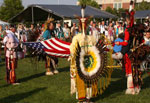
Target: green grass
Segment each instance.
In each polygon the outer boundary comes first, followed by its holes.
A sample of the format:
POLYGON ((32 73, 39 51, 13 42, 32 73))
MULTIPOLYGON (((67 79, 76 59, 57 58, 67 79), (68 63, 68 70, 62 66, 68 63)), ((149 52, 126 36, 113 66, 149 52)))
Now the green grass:
MULTIPOLYGON (((45 66, 44 62, 39 62, 37 67, 35 63, 31 62, 29 58, 25 58, 27 59, 19 60, 18 64, 18 68, 16 70, 17 77, 21 84, 16 86, 12 85, 8 85, 5 80, 5 65, 4 61, 0 63, 0 103, 76 103, 75 95, 71 96, 70 93, 70 84, 69 65, 69 61, 68 63, 66 59, 60 59, 58 69, 60 72, 59 74, 52 76, 45 76, 45 66)), ((149 103, 150 99, 149 97, 150 93, 150 79, 148 75, 144 75, 144 85, 143 85, 141 93, 138 95, 133 96, 131 95, 125 95, 126 83, 126 79, 122 70, 117 70, 117 69, 113 71, 112 80, 109 86, 104 93, 105 94, 98 96, 100 97, 95 98, 95 102, 98 103, 149 103)))

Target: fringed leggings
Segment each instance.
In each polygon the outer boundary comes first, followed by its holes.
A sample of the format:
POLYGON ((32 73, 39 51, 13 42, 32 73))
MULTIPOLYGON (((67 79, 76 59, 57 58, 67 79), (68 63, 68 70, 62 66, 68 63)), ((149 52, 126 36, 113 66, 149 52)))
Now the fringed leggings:
POLYGON ((16 81, 16 77, 15 70, 17 67, 17 59, 15 58, 13 59, 6 57, 6 79, 9 84, 15 83, 16 81))

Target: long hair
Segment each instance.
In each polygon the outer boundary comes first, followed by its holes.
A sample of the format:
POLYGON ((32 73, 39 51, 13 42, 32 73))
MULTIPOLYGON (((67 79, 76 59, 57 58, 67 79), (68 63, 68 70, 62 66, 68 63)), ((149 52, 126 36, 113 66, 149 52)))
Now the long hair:
POLYGON ((55 25, 54 22, 51 21, 51 22, 47 24, 47 29, 45 30, 48 30, 51 36, 54 37, 55 37, 54 29, 52 30, 49 29, 49 26, 52 25, 53 25, 55 29, 55 25))

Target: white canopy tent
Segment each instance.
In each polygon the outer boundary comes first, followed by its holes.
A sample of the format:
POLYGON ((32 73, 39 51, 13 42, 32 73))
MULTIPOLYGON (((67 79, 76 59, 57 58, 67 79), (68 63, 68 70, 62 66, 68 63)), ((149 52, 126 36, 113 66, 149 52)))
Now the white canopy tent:
POLYGON ((0 25, 9 25, 9 23, 5 22, 0 20, 0 25))

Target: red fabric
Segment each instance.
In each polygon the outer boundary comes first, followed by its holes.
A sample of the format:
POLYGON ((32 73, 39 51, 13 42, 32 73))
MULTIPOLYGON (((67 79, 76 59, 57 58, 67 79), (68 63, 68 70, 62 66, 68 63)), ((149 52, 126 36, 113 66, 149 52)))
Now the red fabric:
POLYGON ((85 19, 84 26, 84 30, 86 30, 87 24, 89 18, 88 17, 86 18, 76 17, 79 19, 81 28, 83 29, 82 24, 82 19, 85 19))
POLYGON ((124 60, 125 67, 126 75, 133 73, 132 72, 131 61, 128 56, 128 54, 125 54, 123 58, 124 60))
POLYGON ((16 58, 12 60, 12 59, 6 57, 6 74, 7 82, 11 84, 15 83, 16 81, 16 77, 15 70, 17 66, 17 59, 16 58), (11 61, 12 61, 12 62, 11 63, 11 61))
POLYGON ((127 10, 126 15, 130 15, 130 25, 128 26, 133 27, 134 23, 134 17, 135 11, 131 10, 133 11, 129 12, 127 10))
POLYGON ((130 20, 131 24, 130 22, 130 27, 133 27, 134 23, 134 16, 135 12, 132 10, 130 13, 130 20))
POLYGON ((108 29, 108 34, 109 36, 113 36, 113 29, 114 28, 110 27, 108 29))
POLYGON ((54 38, 40 42, 45 46, 44 50, 47 54, 52 56, 64 58, 68 58, 70 55, 70 43, 60 40, 56 38, 54 38))
POLYGON ((56 40, 67 45, 70 45, 71 43, 63 41, 57 38, 55 38, 56 40))
POLYGON ((106 47, 104 51, 109 51, 111 50, 107 48, 106 47))
POLYGON ((46 45, 50 47, 51 49, 56 50, 58 49, 56 49, 46 41, 44 41, 46 45))
POLYGON ((119 43, 119 45, 126 46, 128 45, 128 42, 125 42, 125 40, 128 41, 130 36, 128 30, 127 31, 128 26, 125 30, 125 34, 124 41, 119 43))
MULTIPOLYGON (((69 55, 70 53, 70 51, 60 51, 56 50, 58 51, 48 49, 44 49, 45 52, 49 52, 56 53, 60 54, 69 55)), ((56 55, 57 55, 58 54, 56 54, 56 55)))
POLYGON ((146 42, 144 41, 146 40, 142 40, 142 43, 146 42))
POLYGON ((15 57, 13 60, 10 58, 6 57, 5 59, 6 63, 6 69, 10 69, 8 70, 12 69, 11 66, 10 62, 11 63, 12 60, 14 63, 14 69, 18 68, 17 67, 17 59, 15 57))
MULTIPOLYGON (((56 46, 67 51, 70 51, 70 49, 60 45, 56 43, 52 40, 51 42, 56 46)), ((70 45, 70 44, 69 43, 69 45, 70 45)))
POLYGON ((115 44, 115 43, 113 43, 112 45, 114 48, 115 44))

